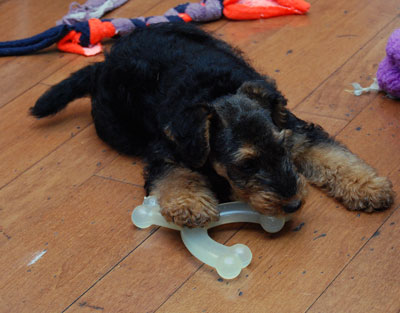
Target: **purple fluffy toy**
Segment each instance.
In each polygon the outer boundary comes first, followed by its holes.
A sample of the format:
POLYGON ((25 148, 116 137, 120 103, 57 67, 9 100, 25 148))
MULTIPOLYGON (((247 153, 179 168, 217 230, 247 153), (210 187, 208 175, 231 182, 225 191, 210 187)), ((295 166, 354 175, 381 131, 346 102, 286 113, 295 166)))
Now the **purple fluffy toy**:
POLYGON ((400 98, 400 28, 393 32, 389 38, 387 43, 386 50, 387 55, 380 64, 377 73, 377 79, 380 89, 384 91, 394 98, 400 98))
POLYGON ((387 93, 388 97, 396 99, 400 99, 400 28, 392 33, 388 40, 386 48, 386 56, 379 65, 377 73, 373 83, 368 87, 364 88, 358 83, 352 83, 354 90, 345 90, 352 93, 357 96, 373 91, 377 92, 382 91, 387 93))

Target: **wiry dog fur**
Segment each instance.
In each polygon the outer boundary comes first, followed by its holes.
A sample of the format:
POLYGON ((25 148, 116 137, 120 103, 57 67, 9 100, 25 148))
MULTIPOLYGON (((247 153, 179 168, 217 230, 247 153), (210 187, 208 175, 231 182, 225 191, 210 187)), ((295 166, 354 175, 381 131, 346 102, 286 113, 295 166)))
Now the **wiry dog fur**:
POLYGON ((147 165, 145 170, 146 192, 157 197, 162 208, 162 213, 167 220, 190 227, 201 226, 218 218, 217 202, 238 199, 248 202, 257 210, 265 214, 282 215, 298 210, 303 202, 306 180, 324 190, 351 210, 376 211, 388 208, 394 202, 390 180, 377 175, 376 171, 327 134, 321 127, 302 121, 285 108, 286 100, 277 89, 273 80, 258 73, 241 57, 240 53, 221 41, 190 25, 159 24, 135 31, 130 36, 121 39, 114 45, 104 61, 81 69, 43 94, 30 112, 38 118, 54 114, 63 109, 73 99, 89 95, 92 99, 92 113, 96 130, 100 138, 122 153, 143 157, 147 165))

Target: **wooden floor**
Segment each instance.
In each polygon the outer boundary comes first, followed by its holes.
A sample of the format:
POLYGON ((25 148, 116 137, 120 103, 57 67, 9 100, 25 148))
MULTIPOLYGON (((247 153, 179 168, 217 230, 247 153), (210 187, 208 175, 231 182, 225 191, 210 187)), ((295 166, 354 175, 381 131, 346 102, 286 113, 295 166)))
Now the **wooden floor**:
MULTIPOLYGON (((120 156, 100 141, 94 131, 88 99, 77 100, 55 118, 38 121, 28 117, 27 110, 48 87, 90 62, 101 60, 102 56, 90 58, 60 53, 52 47, 43 52, 27 57, 0 57, 0 312, 166 312, 170 313, 215 312, 309 312, 342 312, 379 313, 400 312, 400 213, 398 196, 392 209, 378 214, 366 214, 346 211, 341 205, 312 188, 305 207, 278 235, 267 235, 259 226, 234 224, 211 231, 214 238, 229 245, 240 243, 248 245, 253 252, 253 261, 237 279, 221 280, 214 270, 195 259, 183 246, 178 232, 161 228, 138 230, 131 224, 130 213, 144 198, 141 160, 120 156)), ((311 10, 307 16, 292 16, 253 21, 233 22, 222 20, 203 26, 215 35, 242 49, 257 69, 274 77, 289 101, 289 107, 301 117, 321 124, 338 139, 392 180, 396 192, 400 193, 400 103, 379 94, 368 94, 357 98, 346 91, 354 81, 369 86, 385 53, 386 40, 393 30, 400 27, 400 0, 311 0, 311 10)), ((69 0, 0 0, 0 42, 33 35, 53 26, 68 10, 69 0)), ((115 17, 134 17, 160 14, 183 1, 173 0, 132 0, 108 16, 115 17)))

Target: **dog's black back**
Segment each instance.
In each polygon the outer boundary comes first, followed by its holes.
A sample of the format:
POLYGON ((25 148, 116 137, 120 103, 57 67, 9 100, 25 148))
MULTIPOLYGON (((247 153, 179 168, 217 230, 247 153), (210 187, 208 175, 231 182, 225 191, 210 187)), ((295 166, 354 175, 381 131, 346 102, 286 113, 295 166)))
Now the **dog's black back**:
MULTIPOLYGON (((41 117, 56 113, 67 105, 69 101, 87 94, 92 97, 92 113, 98 135, 109 144, 120 152, 135 155, 142 155, 146 147, 157 138, 168 123, 172 120, 180 119, 186 109, 213 101, 219 97, 235 92, 245 81, 261 79, 263 78, 245 62, 239 53, 223 42, 188 24, 160 24, 137 30, 128 36, 117 41, 104 61, 87 67, 75 73, 68 79, 51 89, 39 99, 31 111, 34 116, 41 117)), ((187 127, 192 128, 191 120, 181 119, 182 124, 188 123, 187 127)))

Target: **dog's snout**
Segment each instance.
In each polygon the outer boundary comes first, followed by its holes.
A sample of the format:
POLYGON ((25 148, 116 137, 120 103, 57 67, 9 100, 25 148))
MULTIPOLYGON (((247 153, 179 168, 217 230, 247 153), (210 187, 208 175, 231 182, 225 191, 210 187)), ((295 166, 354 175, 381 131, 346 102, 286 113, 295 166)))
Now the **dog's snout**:
POLYGON ((293 213, 297 211, 301 207, 302 203, 302 201, 300 200, 295 200, 288 204, 283 207, 283 211, 286 213, 293 213))

